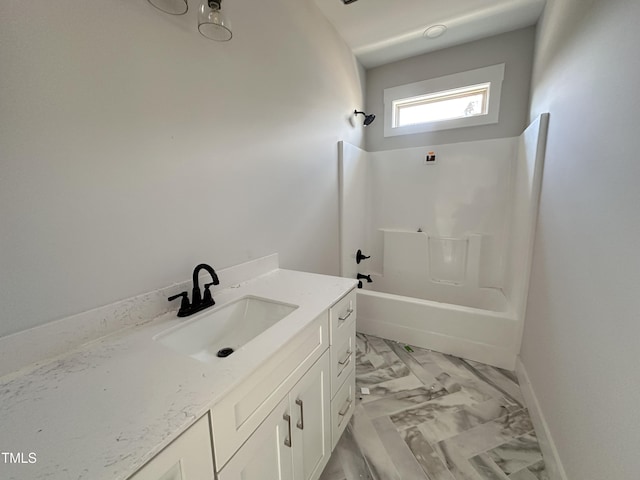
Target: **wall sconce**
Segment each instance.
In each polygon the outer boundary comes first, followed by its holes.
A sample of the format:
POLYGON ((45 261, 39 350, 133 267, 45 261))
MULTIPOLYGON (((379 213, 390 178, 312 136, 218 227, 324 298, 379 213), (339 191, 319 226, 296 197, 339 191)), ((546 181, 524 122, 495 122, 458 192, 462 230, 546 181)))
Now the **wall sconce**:
MULTIPOLYGON (((229 41, 232 37, 231 27, 229 21, 223 12, 221 6, 222 0, 202 0, 198 12, 198 30, 206 38, 217 41, 229 41)), ((188 0, 147 0, 151 5, 165 13, 173 15, 184 15, 188 10, 188 0)))
POLYGON ((221 10, 221 6, 222 0, 202 0, 198 14, 198 28, 201 34, 207 38, 217 41, 229 41, 232 37, 232 31, 228 20, 221 10))

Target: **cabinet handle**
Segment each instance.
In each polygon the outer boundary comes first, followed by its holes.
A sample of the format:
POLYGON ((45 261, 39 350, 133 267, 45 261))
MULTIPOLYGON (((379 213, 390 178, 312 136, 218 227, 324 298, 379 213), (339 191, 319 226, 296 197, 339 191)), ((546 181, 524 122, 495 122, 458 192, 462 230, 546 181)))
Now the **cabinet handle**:
POLYGON ((339 322, 340 321, 344 321, 347 320, 354 311, 353 308, 349 308, 345 316, 343 317, 338 317, 339 322))
POLYGON ((348 399, 348 401, 346 405, 338 412, 339 415, 344 417, 349 410, 353 402, 353 400, 352 399, 348 399))
POLYGON ((343 364, 341 369, 340 370, 337 375, 339 377, 345 371, 347 367, 350 362, 351 357, 349 357, 345 364, 343 364))
POLYGON ((337 362, 341 365, 346 365, 350 362, 351 358, 352 352, 351 350, 348 350, 344 359, 337 362))
POLYGON ((284 445, 290 448, 292 447, 291 440, 292 436, 291 435, 291 420, 290 415, 286 414, 283 415, 283 419, 288 422, 288 436, 284 441, 284 445))
POLYGON ((300 430, 304 430, 304 418, 303 401, 299 399, 296 399, 295 403, 300 407, 300 421, 298 421, 296 425, 300 430))

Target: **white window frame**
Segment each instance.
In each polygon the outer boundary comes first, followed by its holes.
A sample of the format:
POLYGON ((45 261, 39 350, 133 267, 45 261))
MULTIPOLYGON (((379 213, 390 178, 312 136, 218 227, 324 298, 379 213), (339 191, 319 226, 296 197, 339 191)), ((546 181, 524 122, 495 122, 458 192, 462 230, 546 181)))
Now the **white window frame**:
POLYGON ((505 63, 468 71, 404 85, 384 89, 384 136, 387 137, 427 132, 481 125, 497 124, 499 120, 499 115, 501 92, 504 75, 505 63), (484 83, 490 83, 487 114, 397 127, 393 127, 394 107, 395 101, 466 87, 484 83))

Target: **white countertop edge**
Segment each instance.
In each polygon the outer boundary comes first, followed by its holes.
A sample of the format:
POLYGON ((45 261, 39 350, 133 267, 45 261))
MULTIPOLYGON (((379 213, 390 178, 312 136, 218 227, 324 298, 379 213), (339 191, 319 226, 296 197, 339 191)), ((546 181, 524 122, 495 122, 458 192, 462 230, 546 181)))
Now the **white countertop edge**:
POLYGON ((152 340, 153 336, 183 322, 172 313, 161 315, 152 321, 122 329, 41 365, 21 376, 9 375, 0 380, 0 423, 16 448, 40 452, 38 463, 5 472, 0 464, 0 477, 12 479, 27 478, 37 479, 88 478, 95 480, 124 480, 169 444, 266 360, 324 311, 355 287, 356 281, 351 279, 277 269, 250 280, 244 284, 223 289, 215 293, 217 305, 222 306, 248 294, 300 305, 298 309, 248 344, 249 349, 235 351, 233 363, 204 364, 169 349, 152 340))

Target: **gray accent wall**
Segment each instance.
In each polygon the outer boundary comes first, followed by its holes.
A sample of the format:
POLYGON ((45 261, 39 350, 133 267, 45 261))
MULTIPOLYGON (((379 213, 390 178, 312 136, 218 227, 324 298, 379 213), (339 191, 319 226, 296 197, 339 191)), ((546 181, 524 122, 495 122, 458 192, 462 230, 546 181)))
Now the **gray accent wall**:
POLYGON ((403 60, 367 70, 366 105, 366 112, 376 114, 377 120, 367 128, 365 134, 366 151, 377 151, 413 147, 519 136, 527 126, 530 84, 535 36, 535 27, 526 28, 403 60), (383 117, 384 110, 383 97, 384 89, 488 66, 505 62, 505 76, 503 84, 499 124, 471 127, 384 138, 383 117))
POLYGON ((569 480, 637 479, 640 471, 640 362, 638 358, 640 342, 640 165, 639 93, 640 77, 639 33, 640 4, 637 0, 549 0, 538 30, 532 87, 531 120, 543 111, 551 114, 522 350, 523 361, 569 480))

